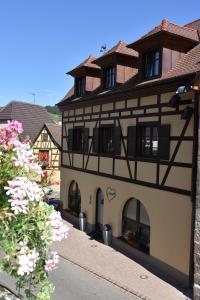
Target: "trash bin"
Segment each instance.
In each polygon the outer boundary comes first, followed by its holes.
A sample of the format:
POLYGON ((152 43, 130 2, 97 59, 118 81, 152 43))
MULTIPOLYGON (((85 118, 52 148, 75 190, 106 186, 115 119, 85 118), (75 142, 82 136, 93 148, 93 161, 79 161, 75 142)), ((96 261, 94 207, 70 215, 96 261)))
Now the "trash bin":
POLYGON ((110 244, 111 246, 112 240, 112 229, 110 225, 109 224, 105 224, 103 227, 103 238, 104 244, 109 246, 110 244))
POLYGON ((85 232, 86 231, 86 227, 87 221, 86 214, 83 212, 82 211, 79 215, 79 226, 81 231, 85 232))

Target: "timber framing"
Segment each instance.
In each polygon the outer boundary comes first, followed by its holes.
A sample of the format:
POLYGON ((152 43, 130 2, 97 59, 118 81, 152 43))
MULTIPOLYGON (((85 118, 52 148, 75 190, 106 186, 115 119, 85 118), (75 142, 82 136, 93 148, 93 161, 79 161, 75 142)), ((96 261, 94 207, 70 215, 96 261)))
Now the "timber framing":
POLYGON ((119 126, 121 133, 121 139, 124 155, 105 154, 95 153, 92 152, 93 144, 93 136, 89 135, 89 149, 87 153, 83 153, 62 149, 62 156, 67 153, 69 161, 69 165, 62 162, 62 167, 68 168, 101 176, 108 177, 118 180, 135 183, 141 185, 160 189, 172 192, 191 196, 191 189, 187 189, 171 187, 166 184, 166 181, 172 167, 184 168, 193 170, 193 163, 181 162, 176 162, 175 159, 182 142, 187 141, 194 142, 194 136, 187 136, 185 134, 190 123, 190 118, 183 122, 183 126, 181 134, 177 136, 171 135, 169 136, 170 142, 176 142, 176 146, 170 160, 163 160, 158 158, 132 157, 128 156, 127 151, 127 135, 122 132, 121 121, 127 119, 136 120, 136 125, 145 124, 145 119, 151 117, 155 117, 157 121, 154 123, 161 125, 162 123, 162 117, 169 116, 176 116, 180 119, 186 105, 192 105, 193 101, 192 98, 181 100, 178 108, 171 108, 169 112, 164 110, 169 108, 168 102, 164 103, 160 102, 161 94, 157 94, 157 104, 141 105, 141 97, 135 100, 137 102, 137 106, 132 108, 128 106, 128 99, 125 100, 124 108, 118 109, 117 110, 113 102, 113 109, 109 110, 102 110, 102 104, 100 105, 99 112, 95 112, 92 108, 90 113, 86 113, 84 108, 83 113, 76 113, 76 107, 70 110, 67 110, 65 116, 63 113, 63 133, 62 140, 68 140, 67 126, 73 128, 80 126, 84 128, 91 122, 95 122, 94 128, 101 126, 101 122, 106 125, 106 121, 112 122, 112 125, 119 126), (138 180, 138 162, 144 162, 156 164, 156 181, 155 183, 138 180), (116 160, 126 161, 129 176, 127 177, 118 176, 115 171, 115 164, 116 160), (112 159, 112 174, 107 174, 103 172, 100 172, 100 157, 104 157, 112 159), (98 161, 97 171, 87 169, 90 157, 97 157, 98 161), (78 154, 82 156, 82 168, 74 166, 74 155, 78 154), (159 182, 160 174, 160 166, 166 166, 167 168, 161 182, 159 182), (134 172, 131 171, 130 162, 135 162, 134 172), (152 109, 157 109, 157 112, 151 112, 152 109))
MULTIPOLYGON (((198 290, 200 296, 199 274, 194 277, 195 270, 194 265, 194 231, 199 246, 199 229, 198 202, 198 190, 196 185, 197 175, 197 167, 199 116, 200 67, 199 63, 200 51, 200 42, 199 38, 200 20, 183 26, 176 25, 164 19, 161 24, 130 45, 120 42, 99 58, 90 62, 98 65, 100 70, 98 75, 85 73, 85 77, 94 76, 89 80, 99 82, 96 86, 91 85, 89 90, 78 98, 75 92, 75 86, 68 92, 58 105, 62 113, 62 145, 61 150, 62 196, 65 209, 69 207, 68 195, 71 181, 77 182, 81 197, 81 211, 86 211, 88 223, 95 227, 98 219, 97 208, 97 191, 100 190, 106 207, 100 207, 102 214, 101 224, 111 224, 113 236, 117 238, 123 236, 127 242, 132 241, 132 247, 138 247, 134 243, 136 234, 142 234, 129 226, 125 232, 123 208, 130 199, 137 199, 144 207, 149 218, 148 224, 151 233, 148 241, 149 255, 159 260, 183 274, 182 280, 188 285, 198 284, 198 290), (103 84, 105 77, 103 70, 111 65, 111 59, 116 70, 115 84, 107 91, 103 84), (110 199, 107 190, 114 191, 115 197, 110 199), (146 69, 150 70, 148 80, 143 76, 146 69), (126 56, 134 53, 134 62, 126 56), (154 71, 156 67, 161 72, 154 71), (79 134, 77 128, 82 128, 79 134), (79 142, 81 147, 75 147, 79 142), (116 52, 120 50, 120 57, 116 52), (129 235, 129 230, 133 236, 129 235)), ((130 208, 130 216, 134 218, 134 209, 130 208)), ((78 74, 72 74, 76 82, 78 74)), ((195 257, 195 264, 199 265, 195 257)))
POLYGON ((61 164, 60 160, 61 152, 61 146, 58 141, 59 141, 59 137, 61 134, 61 126, 60 128, 55 124, 44 124, 44 125, 38 134, 33 144, 34 153, 37 155, 40 151, 48 151, 49 155, 49 165, 47 168, 47 170, 57 169, 58 171, 60 168, 60 164, 61 164), (44 133, 47 134, 47 139, 45 142, 42 137, 44 133), (56 135, 58 136, 53 136, 56 135))

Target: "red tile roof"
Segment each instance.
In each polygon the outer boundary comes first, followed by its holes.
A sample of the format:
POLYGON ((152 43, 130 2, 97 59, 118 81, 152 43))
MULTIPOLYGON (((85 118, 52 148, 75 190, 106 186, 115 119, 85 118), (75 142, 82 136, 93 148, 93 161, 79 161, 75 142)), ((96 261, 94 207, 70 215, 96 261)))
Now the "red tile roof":
POLYGON ((174 67, 163 76, 163 78, 167 78, 180 76, 196 72, 200 71, 200 44, 199 44, 196 46, 184 55, 179 61, 176 65, 175 67, 174 67))
POLYGON ((191 22, 183 26, 185 27, 194 28, 192 29, 200 30, 200 19, 198 19, 196 20, 191 22))
POLYGON ((137 51, 134 50, 127 47, 127 43, 124 41, 120 40, 116 45, 109 50, 107 51, 102 55, 93 61, 95 62, 95 63, 107 56, 113 54, 117 53, 120 54, 132 57, 136 57, 137 58, 139 56, 137 51))
POLYGON ((67 72, 67 74, 71 75, 75 72, 73 71, 77 71, 77 70, 85 67, 97 69, 100 69, 100 67, 94 63, 92 62, 96 59, 93 55, 89 55, 87 59, 83 61, 83 62, 73 69, 71 71, 67 72))
MULTIPOLYGON (((182 57, 173 68, 166 73, 161 77, 156 79, 140 82, 137 71, 133 74, 133 77, 119 87, 117 87, 110 91, 103 91, 100 89, 95 90, 94 92, 89 95, 84 96, 83 100, 91 99, 104 94, 107 95, 112 94, 116 94, 120 92, 134 89, 140 86, 144 86, 155 83, 155 85, 160 82, 164 82, 164 81, 183 77, 188 76, 192 76, 196 73, 200 74, 200 43, 198 35, 198 29, 200 25, 200 19, 192 22, 181 27, 182 26, 175 25, 168 21, 169 20, 164 19, 160 25, 156 27, 151 31, 142 37, 142 39, 148 37, 157 32, 161 31, 165 31, 190 39, 192 39, 198 44, 182 56, 182 57)), ((124 47, 128 49, 125 42, 120 41, 117 45, 105 53, 102 57, 109 54, 124 51, 124 47)), ((63 99, 60 103, 63 103, 73 101, 74 97, 73 88, 72 88, 63 99)))
MULTIPOLYGON (((176 78, 178 77, 190 75, 195 73, 200 72, 200 44, 199 44, 185 54, 184 55, 178 62, 174 67, 165 74, 162 77, 150 80, 137 83, 136 84, 135 86, 144 86, 149 84, 150 83, 155 83, 163 81, 172 78, 176 78)), ((135 81, 133 77, 129 82, 125 83, 122 87, 122 89, 127 87, 129 88, 134 85, 133 82, 135 81)))
POLYGON ((74 87, 75 86, 71 87, 69 91, 67 93, 63 98, 61 101, 62 102, 68 99, 74 95, 74 87))
POLYGON ((162 22, 146 34, 144 35, 139 39, 129 45, 131 48, 134 44, 138 44, 138 42, 140 42, 156 34, 161 32, 165 32, 181 37, 191 40, 192 40, 195 42, 199 42, 199 38, 197 30, 195 29, 191 26, 182 26, 176 25, 172 23, 168 20, 167 19, 163 19, 162 22))
POLYGON ((62 129, 61 125, 49 123, 45 123, 45 125, 46 127, 53 139, 59 147, 60 145, 61 147, 61 129, 62 129))
POLYGON ((22 138, 24 138, 28 135, 32 142, 34 141, 44 124, 45 123, 54 123, 46 109, 42 106, 29 103, 22 102, 16 101, 12 101, 5 106, 5 107, 0 110, 0 120, 1 122, 5 122, 8 120, 17 120, 21 122, 23 126, 24 130, 23 135, 22 133, 22 138))
POLYGON ((115 46, 103 54, 102 56, 104 56, 108 55, 112 53, 118 53, 130 56, 138 57, 138 52, 132 49, 128 48, 127 47, 127 43, 125 41, 121 40, 115 45, 115 46))

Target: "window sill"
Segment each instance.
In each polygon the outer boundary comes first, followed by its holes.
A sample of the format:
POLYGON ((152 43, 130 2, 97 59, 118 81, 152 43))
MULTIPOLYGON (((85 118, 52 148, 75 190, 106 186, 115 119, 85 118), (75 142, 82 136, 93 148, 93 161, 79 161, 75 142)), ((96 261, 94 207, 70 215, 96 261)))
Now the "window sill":
POLYGON ((149 156, 150 157, 142 156, 134 156, 128 155, 128 158, 134 159, 136 161, 151 161, 156 162, 160 160, 159 157, 149 156))
POLYGON ((99 156, 104 157, 112 157, 115 155, 111 153, 97 153, 99 156))

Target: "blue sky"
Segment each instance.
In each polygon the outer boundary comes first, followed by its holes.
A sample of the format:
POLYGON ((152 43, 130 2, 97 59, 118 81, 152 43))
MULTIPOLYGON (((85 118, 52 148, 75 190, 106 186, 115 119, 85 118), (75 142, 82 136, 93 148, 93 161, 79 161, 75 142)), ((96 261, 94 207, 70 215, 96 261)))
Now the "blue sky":
POLYGON ((191 0, 186 3, 182 0, 155 1, 111 0, 79 0, 75 1, 67 0, 0 0, 0 94, 0 106, 4 105, 13 99, 22 101, 33 102, 32 92, 36 94, 36 104, 53 105, 59 101, 66 93, 73 83, 72 78, 64 74, 77 65, 91 53, 98 57, 101 45, 105 43, 109 49, 121 39, 131 42, 138 38, 159 23, 164 17, 178 24, 184 24, 200 17, 200 0, 191 0))

